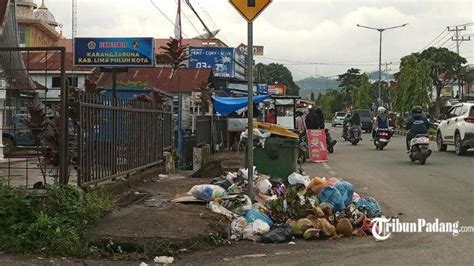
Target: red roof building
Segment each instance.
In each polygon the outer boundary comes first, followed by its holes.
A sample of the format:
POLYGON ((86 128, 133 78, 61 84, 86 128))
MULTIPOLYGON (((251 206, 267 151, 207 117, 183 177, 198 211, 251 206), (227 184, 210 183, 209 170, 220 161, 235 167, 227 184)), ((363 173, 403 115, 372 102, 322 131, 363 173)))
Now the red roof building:
MULTIPOLYGON (((157 88, 162 91, 173 94, 178 93, 189 93, 199 91, 199 86, 204 83, 213 83, 213 75, 211 69, 180 69, 171 79, 172 69, 170 68, 157 67, 155 68, 131 68, 125 73, 117 73, 117 82, 122 84, 133 83, 145 83, 147 87, 157 88)), ((98 86, 104 87, 112 84, 112 74, 109 72, 101 73, 97 81, 98 86)))

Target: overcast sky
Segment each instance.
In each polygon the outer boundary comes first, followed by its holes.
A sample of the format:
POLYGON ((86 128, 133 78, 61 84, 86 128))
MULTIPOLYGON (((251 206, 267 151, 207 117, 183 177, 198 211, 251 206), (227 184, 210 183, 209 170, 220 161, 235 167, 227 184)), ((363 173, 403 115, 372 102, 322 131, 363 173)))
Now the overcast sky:
MULTIPOLYGON (((384 32, 382 57, 383 61, 392 62, 388 67, 394 72, 398 69, 399 58, 413 52, 418 52, 432 41, 449 26, 470 23, 462 35, 474 37, 474 0, 413 0, 395 1, 375 0, 371 1, 345 0, 275 0, 254 23, 254 44, 265 45, 265 55, 256 59, 263 63, 277 62, 286 64, 297 80, 313 75, 332 76, 343 72, 350 67, 357 67, 369 72, 377 69, 379 40, 378 31, 355 27, 359 24, 375 27, 388 27, 406 23, 410 24, 405 27, 384 32), (301 62, 321 64, 302 65, 301 62)), ((78 0, 78 37, 97 36, 107 37, 136 36, 148 36, 158 38, 166 38, 173 35, 173 25, 147 0, 78 0)), ((191 0, 200 15, 211 29, 222 29, 218 36, 230 46, 236 46, 247 41, 247 24, 226 0, 191 0)), ((45 0, 46 4, 55 16, 58 22, 64 25, 63 31, 66 38, 71 36, 71 0, 45 0)), ((190 37, 203 33, 201 25, 183 1, 183 29, 185 36, 190 37)), ((174 22, 176 12, 176 0, 152 0, 174 22)), ((470 64, 474 62, 474 40, 467 42, 463 42, 460 47, 461 55, 467 58, 470 64)), ((434 42, 435 46, 443 46, 455 51, 455 42, 448 40, 454 33, 445 32, 434 42)), ((39 4, 41 0, 34 0, 39 4)))

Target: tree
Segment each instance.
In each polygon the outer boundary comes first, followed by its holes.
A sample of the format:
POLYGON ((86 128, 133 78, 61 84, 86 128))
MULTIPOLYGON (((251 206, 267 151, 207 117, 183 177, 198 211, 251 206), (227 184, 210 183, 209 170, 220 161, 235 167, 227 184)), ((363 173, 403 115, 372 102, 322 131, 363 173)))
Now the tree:
POLYGON ((314 92, 311 92, 310 99, 312 101, 316 100, 315 99, 315 95, 314 92))
POLYGON ((342 88, 342 92, 344 100, 345 103, 349 105, 354 102, 353 101, 353 93, 354 89, 360 86, 360 77, 361 79, 360 69, 351 68, 347 70, 347 72, 338 76, 338 80, 340 81, 339 87, 342 88))
POLYGON ((413 53, 412 55, 406 56, 401 59, 400 70, 395 76, 399 84, 396 90, 395 107, 396 110, 403 112, 409 111, 414 105, 426 106, 430 103, 430 94, 432 91, 432 80, 430 75, 432 61, 422 59, 413 53))
POLYGON ((353 101, 353 107, 357 109, 366 109, 370 108, 372 102, 370 96, 370 89, 371 85, 368 80, 368 76, 366 74, 362 74, 364 75, 361 75, 359 81, 360 85, 359 86, 355 88, 354 92, 353 101))
POLYGON ((173 77, 175 71, 179 69, 184 68, 186 67, 186 63, 189 58, 189 57, 186 52, 187 47, 185 46, 181 46, 178 40, 173 38, 169 38, 171 39, 168 41, 166 46, 161 46, 160 48, 164 50, 164 55, 167 57, 168 61, 167 63, 171 64, 173 71, 172 75, 173 77))
POLYGON ((446 48, 439 48, 431 47, 418 54, 413 55, 431 62, 430 77, 435 88, 436 98, 436 114, 439 115, 441 106, 442 106, 441 99, 441 90, 446 86, 454 83, 458 79, 461 74, 462 68, 462 64, 468 63, 465 58, 458 55, 457 53, 450 51, 446 48))
POLYGON ((255 66, 256 81, 260 83, 264 83, 271 84, 277 83, 286 85, 287 89, 286 95, 299 95, 300 88, 295 82, 291 73, 286 67, 280 64, 272 63, 267 65, 260 63, 255 66))

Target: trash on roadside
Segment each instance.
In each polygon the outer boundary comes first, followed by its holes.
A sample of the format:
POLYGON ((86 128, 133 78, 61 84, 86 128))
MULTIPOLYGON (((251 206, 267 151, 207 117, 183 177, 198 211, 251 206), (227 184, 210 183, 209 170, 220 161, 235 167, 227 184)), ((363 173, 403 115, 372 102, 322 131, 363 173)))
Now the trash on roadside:
POLYGON ((207 185, 196 185, 192 187, 188 194, 192 195, 198 199, 206 201, 210 201, 216 198, 222 198, 226 196, 227 194, 225 189, 219 186, 215 185, 205 184, 207 185))
POLYGON ((248 196, 243 194, 238 194, 240 195, 231 195, 224 198, 218 199, 216 201, 225 208, 234 213, 240 216, 244 214, 244 213, 252 208, 252 202, 248 196))
POLYGON ((293 235, 291 227, 287 223, 279 225, 275 225, 269 232, 262 236, 262 242, 267 243, 286 243, 292 240, 293 239, 293 235))
POLYGON ((216 202, 210 202, 208 205, 209 208, 215 213, 221 214, 225 216, 230 220, 234 220, 233 219, 238 216, 234 213, 225 208, 218 203, 216 202))
POLYGON ((309 176, 304 176, 300 174, 296 173, 292 173, 292 174, 288 176, 288 183, 291 185, 303 184, 306 188, 310 182, 310 180, 309 176))
POLYGON ((245 217, 238 217, 231 222, 231 237, 234 237, 233 241, 234 240, 238 240, 243 238, 243 233, 244 229, 248 224, 247 219, 246 221, 245 217))
POLYGON ((266 234, 270 231, 270 227, 269 224, 259 219, 256 219, 256 220, 250 223, 244 228, 243 233, 243 238, 246 239, 256 241, 260 241, 262 235, 266 234))
POLYGON ((264 213, 256 209, 252 209, 248 211, 247 211, 245 215, 245 218, 249 224, 257 220, 260 220, 266 223, 271 227, 273 224, 273 222, 269 216, 264 213))
POLYGON ((156 263, 167 264, 172 264, 174 261, 174 257, 162 256, 158 256, 154 258, 154 262, 156 263))

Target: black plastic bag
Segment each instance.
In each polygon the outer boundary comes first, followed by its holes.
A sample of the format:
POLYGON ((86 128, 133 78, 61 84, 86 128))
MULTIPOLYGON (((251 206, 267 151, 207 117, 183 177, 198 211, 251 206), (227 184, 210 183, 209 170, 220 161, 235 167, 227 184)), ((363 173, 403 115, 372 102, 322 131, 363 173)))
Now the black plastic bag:
POLYGON ((265 243, 286 243, 290 242, 293 238, 293 233, 291 227, 287 224, 281 224, 283 225, 278 225, 274 226, 272 230, 266 234, 262 236, 261 241, 265 243))

